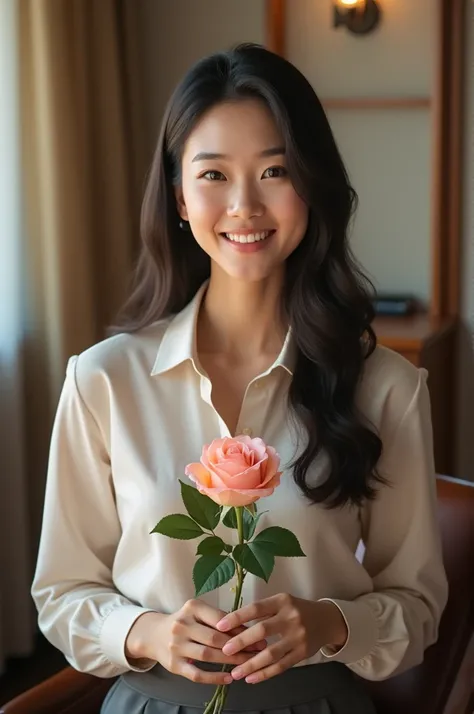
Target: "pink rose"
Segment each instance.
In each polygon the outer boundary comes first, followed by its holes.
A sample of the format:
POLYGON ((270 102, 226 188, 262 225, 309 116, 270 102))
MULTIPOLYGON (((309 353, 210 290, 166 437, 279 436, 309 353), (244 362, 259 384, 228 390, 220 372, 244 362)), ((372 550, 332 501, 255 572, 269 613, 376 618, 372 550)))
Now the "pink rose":
POLYGON ((189 464, 184 472, 196 485, 199 491, 220 505, 233 507, 246 506, 263 497, 271 495, 280 482, 281 472, 278 471, 280 459, 274 448, 267 446, 260 437, 252 439, 248 436, 238 436, 234 438, 214 439, 210 445, 204 445, 200 462, 189 464))

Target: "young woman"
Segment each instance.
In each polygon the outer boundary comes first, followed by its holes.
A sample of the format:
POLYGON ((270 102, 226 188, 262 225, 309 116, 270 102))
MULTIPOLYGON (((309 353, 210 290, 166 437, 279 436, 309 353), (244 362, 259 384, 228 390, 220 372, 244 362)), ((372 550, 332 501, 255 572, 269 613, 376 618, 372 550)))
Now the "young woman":
POLYGON ((435 485, 427 375, 390 350, 376 346, 369 289, 349 252, 347 233, 356 200, 323 109, 308 82, 292 64, 259 46, 244 45, 199 61, 178 86, 167 109, 145 196, 142 219, 143 246, 134 292, 125 308, 119 332, 70 361, 53 434, 42 538, 33 591, 42 630, 76 668, 105 678, 120 675, 103 706, 103 714, 159 714, 200 712, 218 684, 233 681, 226 706, 231 711, 362 714, 374 711, 357 677, 381 680, 421 662, 425 648, 434 642, 447 595, 435 514, 435 485), (183 511, 179 485, 187 464, 199 459, 201 447, 216 438, 244 433, 260 437, 279 451, 284 469, 282 483, 265 502, 266 522, 289 527, 297 536, 307 558, 279 559, 268 585, 248 574, 244 588, 244 607, 221 623, 234 597, 225 587, 193 600, 192 568, 195 561, 195 542, 172 540, 149 532, 164 515, 183 511), (221 673, 222 664, 233 665, 232 674, 221 673), (364 559, 356 552, 363 542, 364 559))

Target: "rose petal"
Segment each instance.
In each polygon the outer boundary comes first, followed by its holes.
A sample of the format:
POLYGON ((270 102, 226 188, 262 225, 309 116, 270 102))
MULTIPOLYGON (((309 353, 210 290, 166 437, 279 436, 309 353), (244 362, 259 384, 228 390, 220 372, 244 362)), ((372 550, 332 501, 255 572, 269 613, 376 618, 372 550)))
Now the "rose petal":
POLYGON ((239 435, 235 437, 234 436, 234 441, 250 446, 253 440, 250 436, 246 435, 239 435))
POLYGON ((199 489, 217 503, 226 506, 244 506, 255 502, 261 498, 271 496, 278 485, 279 486, 281 473, 277 473, 274 477, 271 482, 268 483, 267 488, 261 489, 210 489, 199 489))
POLYGON ((212 470, 199 463, 188 464, 185 470, 185 474, 198 486, 202 486, 204 488, 227 488, 226 484, 212 470))
POLYGON ((236 476, 241 473, 245 471, 249 468, 249 464, 239 454, 239 458, 231 459, 220 460, 214 467, 221 469, 230 476, 236 476))
POLYGON ((280 464, 280 458, 275 450, 268 447, 267 460, 265 466, 265 470, 263 474, 263 479, 260 486, 265 487, 266 485, 273 477, 278 471, 280 464))
POLYGON ((260 498, 260 492, 253 492, 258 494, 251 496, 235 490, 227 490, 213 496, 212 499, 221 505, 226 506, 238 507, 250 505, 260 498))
POLYGON ((219 489, 208 489, 198 486, 199 491, 203 494, 207 496, 215 502, 220 505, 227 505, 221 499, 221 493, 229 493, 229 491, 223 491, 219 489))
POLYGON ((201 458, 202 463, 203 461, 213 463, 216 461, 216 454, 218 450, 222 449, 225 443, 228 439, 226 436, 225 438, 213 440, 210 444, 203 447, 201 458))
POLYGON ((236 437, 236 441, 238 441, 243 444, 251 451, 255 452, 256 456, 256 460, 262 460, 266 452, 267 448, 263 440, 258 437, 252 438, 246 435, 236 437))
POLYGON ((226 480, 221 478, 220 474, 216 472, 216 467, 210 466, 209 471, 211 482, 210 486, 213 488, 228 488, 226 480))
POLYGON ((186 466, 185 470, 185 474, 197 485, 201 485, 205 487, 210 487, 212 484, 211 474, 209 472, 201 463, 195 462, 197 463, 192 463, 186 466))
POLYGON ((261 483, 261 471, 259 465, 254 466, 236 475, 229 475, 220 465, 212 468, 212 470, 215 471, 228 488, 239 490, 242 489, 256 489, 260 487, 261 483))

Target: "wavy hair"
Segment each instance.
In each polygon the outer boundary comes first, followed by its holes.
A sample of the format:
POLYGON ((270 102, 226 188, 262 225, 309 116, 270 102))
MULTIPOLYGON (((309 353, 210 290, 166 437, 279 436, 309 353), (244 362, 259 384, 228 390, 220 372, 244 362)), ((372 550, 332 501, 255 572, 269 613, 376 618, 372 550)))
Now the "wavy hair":
POLYGON ((141 223, 142 247, 136 270, 133 290, 119 317, 117 329, 123 332, 133 332, 183 309, 210 274, 210 260, 189 232, 180 231, 174 187, 180 180, 182 154, 186 140, 198 120, 217 103, 257 97, 268 106, 284 140, 288 170, 294 186, 309 208, 308 226, 303 240, 288 258, 282 299, 285 312, 297 346, 296 366, 289 392, 289 410, 306 431, 305 447, 291 465, 295 482, 312 502, 332 507, 361 503, 376 496, 376 482, 384 482, 376 468, 382 449, 382 441, 356 410, 355 399, 365 360, 374 351, 376 340, 373 328, 372 285, 359 268, 350 250, 347 234, 357 201, 323 108, 309 82, 290 62, 258 45, 242 44, 226 52, 216 53, 196 63, 181 81, 168 103, 149 175, 142 208, 141 223), (329 459, 328 477, 321 485, 310 486, 306 477, 308 469, 316 457, 324 452, 329 459))

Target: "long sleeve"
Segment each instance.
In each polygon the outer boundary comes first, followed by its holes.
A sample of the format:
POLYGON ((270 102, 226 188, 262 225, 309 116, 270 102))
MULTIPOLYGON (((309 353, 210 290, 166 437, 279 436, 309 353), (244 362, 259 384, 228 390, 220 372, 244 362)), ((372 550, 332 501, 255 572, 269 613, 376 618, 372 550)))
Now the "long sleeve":
POLYGON ((343 648, 336 652, 324 648, 325 658, 345 663, 356 673, 366 679, 380 680, 417 665, 423 660, 424 650, 436 641, 439 623, 447 598, 447 584, 442 559, 436 512, 436 492, 429 397, 425 370, 419 370, 417 383, 402 417, 384 439, 384 450, 377 470, 388 482, 379 489, 378 497, 363 509, 362 518, 365 551, 363 564, 373 583, 373 590, 353 600, 332 600, 340 609, 348 625, 349 636, 343 648))
MULTIPOLYGON (((109 457, 105 439, 100 427, 81 396, 76 381, 77 358, 72 358, 69 363, 52 435, 42 532, 37 567, 31 592, 39 613, 39 626, 48 640, 64 653, 67 659, 76 669, 103 677, 112 677, 134 668, 126 659, 124 649, 126 637, 135 620, 148 610, 138 606, 119 594, 113 585, 112 570, 115 554, 121 535, 121 528, 115 504, 109 457)), ((139 670, 150 668, 156 663, 145 661, 136 663, 139 670)))

